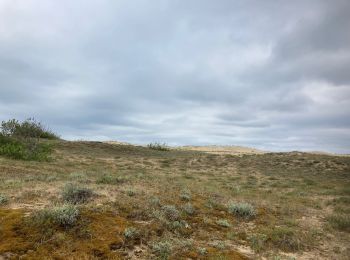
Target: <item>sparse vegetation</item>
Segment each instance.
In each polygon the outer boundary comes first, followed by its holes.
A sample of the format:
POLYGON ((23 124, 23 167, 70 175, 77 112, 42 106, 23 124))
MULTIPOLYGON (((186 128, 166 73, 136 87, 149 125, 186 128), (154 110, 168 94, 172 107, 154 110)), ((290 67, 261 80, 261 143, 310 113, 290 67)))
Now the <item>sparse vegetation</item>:
POLYGON ((321 254, 327 258, 346 259, 346 249, 348 242, 349 184, 350 161, 348 157, 291 153, 234 156, 223 154, 218 155, 190 151, 170 150, 166 152, 152 151, 146 147, 108 144, 100 142, 70 142, 56 139, 53 161, 31 162, 14 160, 4 157, 0 157, 0 185, 1 197, 10 198, 10 203, 0 203, 0 241, 0 257, 10 251, 15 258, 34 259, 60 258, 68 254, 75 259, 123 259, 130 256, 139 259, 245 259, 239 251, 240 245, 244 245, 251 250, 251 259, 262 257, 269 259, 286 255, 297 258, 307 251, 307 255, 316 258, 321 254), (328 243, 332 236, 332 244, 328 243))

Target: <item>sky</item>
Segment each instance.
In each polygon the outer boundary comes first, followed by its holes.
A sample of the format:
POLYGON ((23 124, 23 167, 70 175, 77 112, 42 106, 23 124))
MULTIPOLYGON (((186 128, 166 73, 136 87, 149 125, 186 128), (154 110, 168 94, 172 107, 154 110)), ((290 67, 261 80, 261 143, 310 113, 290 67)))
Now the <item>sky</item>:
POLYGON ((115 140, 141 144, 158 141, 173 145, 242 145, 273 151, 289 151, 294 150, 311 151, 318 150, 350 154, 350 0, 298 0, 292 1, 262 0, 132 0, 0 0, 0 120, 15 118, 22 120, 29 117, 36 117, 66 140, 115 140))

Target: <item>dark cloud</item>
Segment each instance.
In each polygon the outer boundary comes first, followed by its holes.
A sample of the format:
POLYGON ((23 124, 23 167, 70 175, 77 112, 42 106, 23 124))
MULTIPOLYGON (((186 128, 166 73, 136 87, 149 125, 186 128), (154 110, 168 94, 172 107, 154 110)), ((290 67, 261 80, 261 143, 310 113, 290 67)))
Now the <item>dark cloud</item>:
POLYGON ((247 145, 274 150, 326 150, 340 152, 349 152, 350 80, 348 70, 350 66, 350 34, 346 32, 350 25, 350 4, 347 0, 282 1, 232 0, 156 1, 151 3, 144 0, 127 1, 123 0, 80 1, 44 1, 30 0, 23 2, 5 0, 0 2, 0 119, 37 117, 68 139, 114 139, 139 143, 154 141, 164 141, 173 144, 230 144, 247 145))

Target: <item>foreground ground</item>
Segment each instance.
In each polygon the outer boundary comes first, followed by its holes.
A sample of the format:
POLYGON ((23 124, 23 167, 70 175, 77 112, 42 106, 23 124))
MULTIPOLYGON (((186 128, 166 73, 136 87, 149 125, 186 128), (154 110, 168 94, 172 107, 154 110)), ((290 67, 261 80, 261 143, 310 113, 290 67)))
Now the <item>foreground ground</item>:
POLYGON ((349 259, 350 253, 349 223, 350 203, 350 158, 302 153, 268 153, 241 155, 203 153, 198 151, 158 151, 142 147, 94 142, 76 142, 54 141, 55 147, 52 161, 46 162, 17 161, 0 157, 0 239, 0 259, 208 259, 349 259), (91 192, 86 200, 76 204, 79 214, 74 224, 62 226, 49 221, 41 221, 39 226, 35 216, 48 209, 66 206, 63 193, 68 183, 91 192), (243 216, 230 211, 230 204, 247 203, 253 206, 254 214, 243 216))

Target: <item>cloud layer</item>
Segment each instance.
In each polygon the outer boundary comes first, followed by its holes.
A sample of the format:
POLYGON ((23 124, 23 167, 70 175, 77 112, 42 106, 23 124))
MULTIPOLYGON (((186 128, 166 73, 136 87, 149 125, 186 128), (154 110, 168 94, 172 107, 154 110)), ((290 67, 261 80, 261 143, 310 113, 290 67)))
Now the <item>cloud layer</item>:
POLYGON ((36 117, 68 139, 122 140, 137 143, 147 143, 151 141, 163 141, 173 145, 190 144, 212 144, 245 145, 272 150, 323 150, 346 153, 350 152, 350 36, 350 2, 346 0, 324 1, 316 0, 312 1, 194 0, 189 1, 171 0, 146 1, 106 0, 47 1, 31 0, 22 1, 0 0, 0 119, 36 117))

